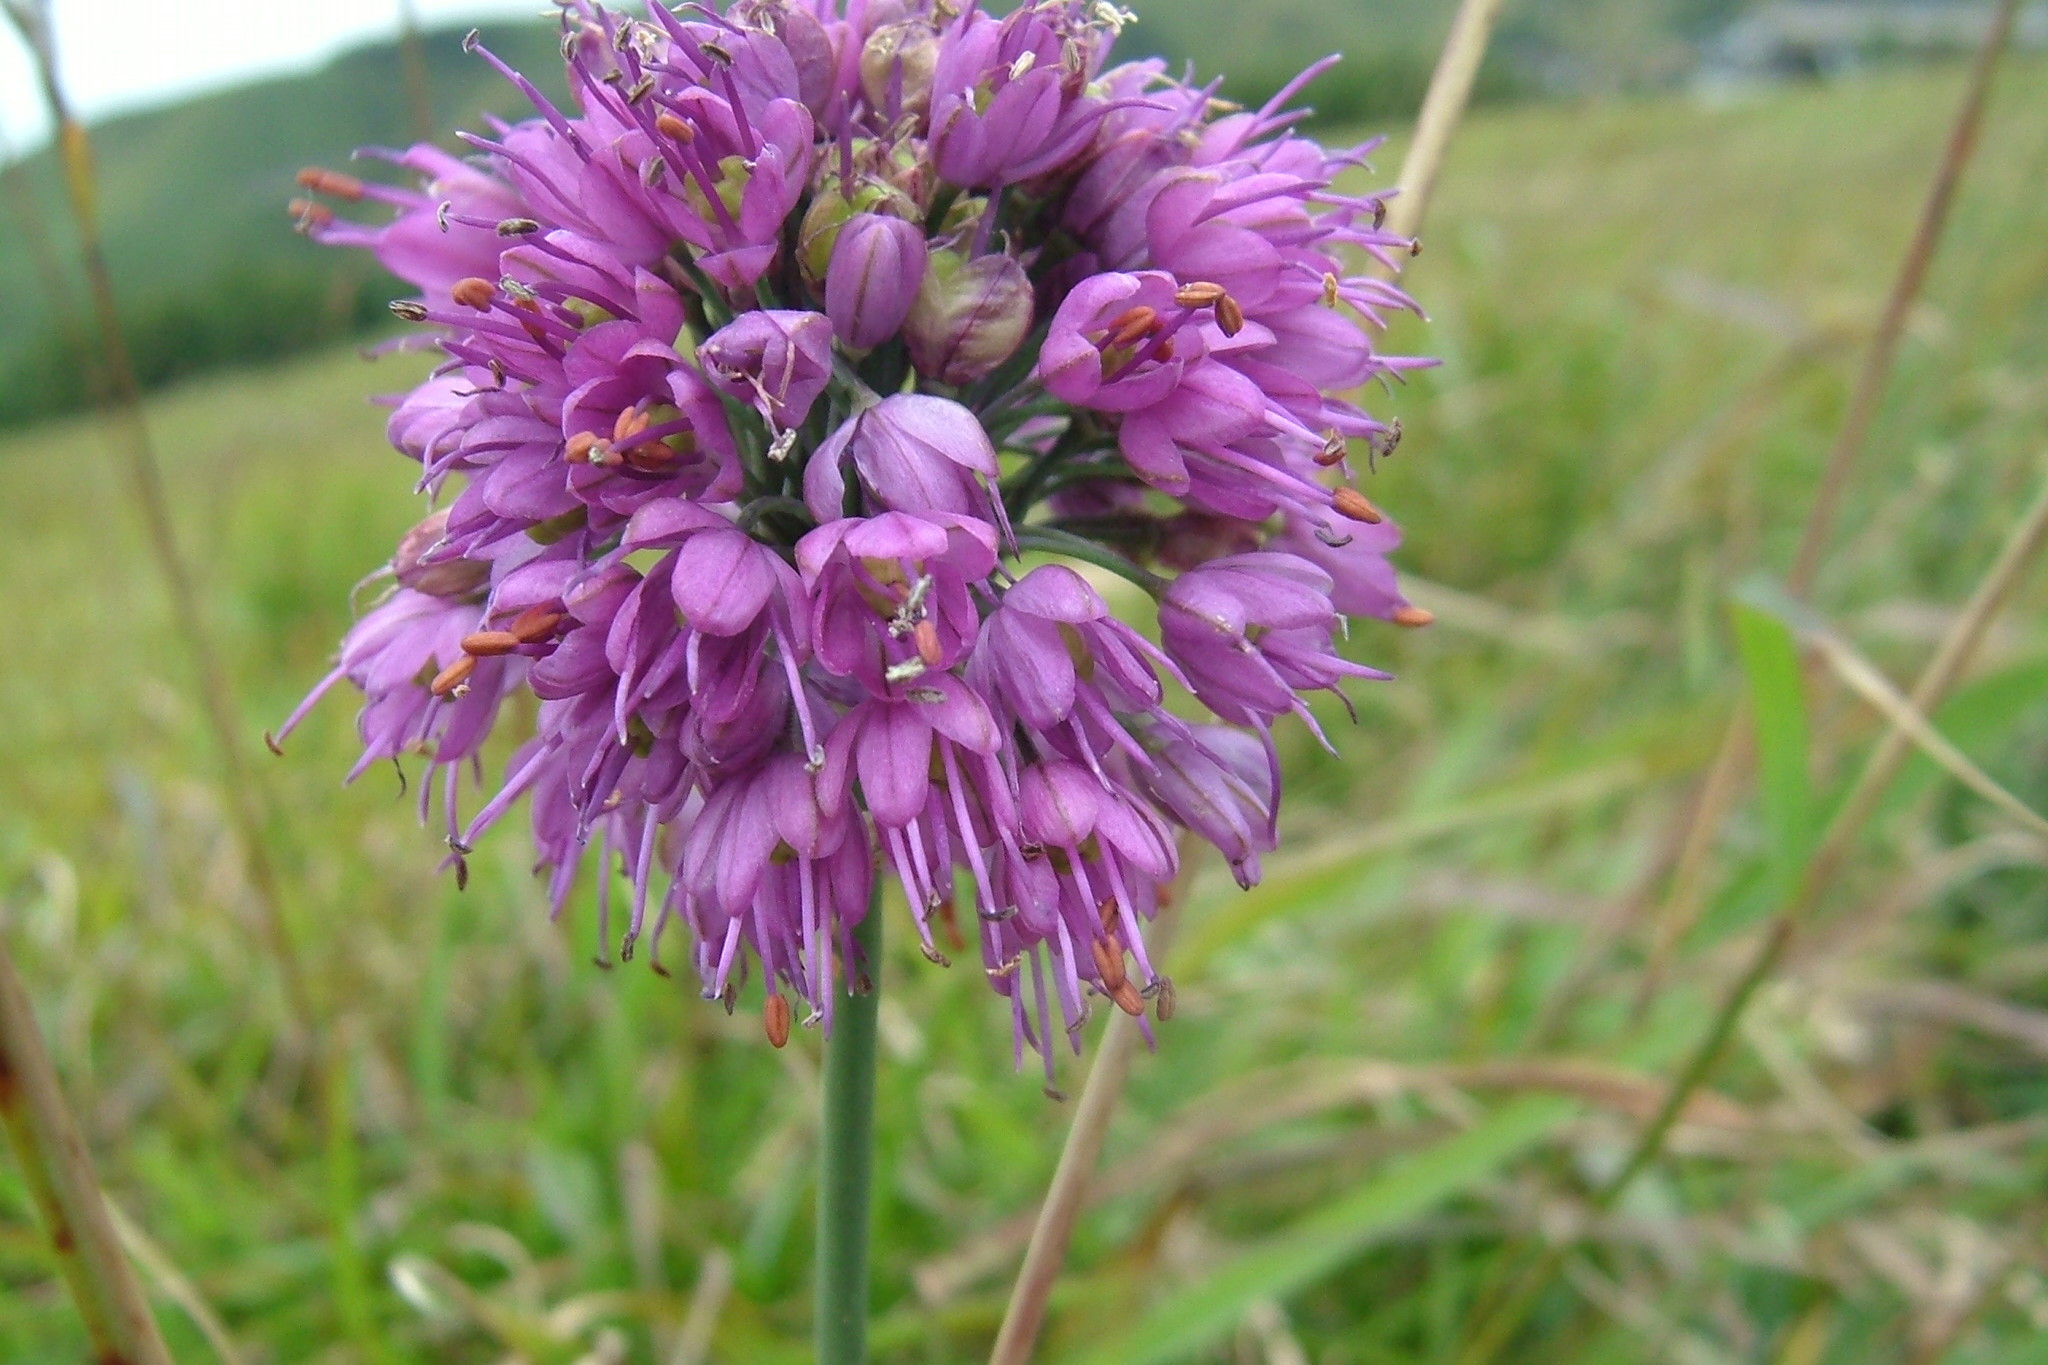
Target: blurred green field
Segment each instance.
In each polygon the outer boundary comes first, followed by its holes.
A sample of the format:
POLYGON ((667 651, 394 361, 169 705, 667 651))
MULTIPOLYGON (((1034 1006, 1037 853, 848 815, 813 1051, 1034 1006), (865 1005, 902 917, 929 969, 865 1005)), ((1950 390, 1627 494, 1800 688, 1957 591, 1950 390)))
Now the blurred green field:
MULTIPOLYGON (((1710 106, 1674 101, 1486 113, 1461 135, 1412 282, 1434 319, 1397 337, 1446 361, 1390 401, 1408 436, 1372 491, 1409 529, 1403 561, 1442 620, 1419 634, 1362 626, 1350 648, 1400 675, 1358 697, 1333 759, 1293 732, 1286 846, 1255 893, 1204 867, 1171 958, 1181 1003, 1156 1056, 1140 1060, 1040 1356, 1048 1362, 1446 1363, 1506 1267, 1546 1237, 1572 1249, 1511 1359, 1526 1362, 2011 1362, 2042 1360, 2048 1323, 2048 887, 2039 843, 1931 765, 1915 760, 1667 1154, 1611 1214, 1586 1209, 1771 910, 1770 831, 1748 798, 1716 850, 1705 910, 1655 990, 1644 989, 1684 803, 1744 686, 1726 622, 1729 588, 1757 568, 1781 572, 1962 82, 1939 68, 1710 106)), ((341 788, 354 740, 349 702, 336 697, 257 773, 317 1004, 343 1064, 321 1103, 235 852, 180 633, 164 607, 120 466, 92 419, 18 432, 1 443, 0 914, 114 1198, 257 1363, 805 1361, 818 1039, 771 1052, 745 1002, 734 1019, 638 964, 597 971, 589 894, 554 928, 512 829, 482 848, 459 895, 388 771, 341 788)), ((1893 678, 1909 679, 2048 472, 2048 66, 2009 65, 1816 599, 1893 678)), ((336 355, 175 389, 150 414, 253 743, 323 671, 357 580, 419 512, 364 391, 404 385, 415 362, 336 355)), ((975 972, 932 968, 897 935, 884 979, 875 1345, 886 1365, 982 1360, 1070 1111, 1009 1070, 1008 1020, 975 972)), ((2034 574, 1939 723, 2028 805, 2048 808, 2048 593, 2034 574)), ((11 1164, 0 1161, 0 1362, 81 1360, 85 1347, 11 1164)), ((1879 728, 1870 710, 1820 673, 1808 678, 1816 800, 1836 800, 1879 728)), ((213 1358, 186 1308, 152 1280, 178 1358, 213 1358)))

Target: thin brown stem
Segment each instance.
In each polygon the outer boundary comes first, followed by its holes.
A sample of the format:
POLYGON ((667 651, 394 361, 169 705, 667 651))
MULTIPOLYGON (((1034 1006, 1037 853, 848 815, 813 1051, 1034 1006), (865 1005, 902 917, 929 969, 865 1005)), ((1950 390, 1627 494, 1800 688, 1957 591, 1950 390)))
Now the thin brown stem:
POLYGON ((4 943, 0 941, 0 1126, 6 1133, 94 1350, 94 1359, 105 1365, 170 1365, 171 1359, 131 1266, 123 1254, 83 1139, 65 1102, 26 993, 4 943))
MULTIPOLYGON (((1111 1120, 1126 1081, 1141 1036, 1136 1020, 1120 1010, 1112 1010, 1087 1078, 1054 1174, 1041 1207, 991 1354, 991 1365, 1021 1365, 1030 1360, 1052 1291, 1061 1271, 1075 1225, 1084 1207, 1111 1120)), ((1154 962, 1163 961, 1177 926, 1180 907, 1188 891, 1193 864, 1191 840, 1182 839, 1180 874, 1168 889, 1148 939, 1148 953, 1154 962)))
MULTIPOLYGON (((1660 1153, 1685 1105, 1713 1074, 1750 1000, 1775 971, 1794 938, 1846 864, 1864 827, 1914 746, 1911 736, 1893 722, 1865 763, 1786 902, 1774 914, 1747 964, 1618 1171, 1589 1200, 1595 1210, 1608 1210, 1660 1153)), ((2044 486, 1915 682, 1910 697, 1912 709, 1924 717, 1934 710, 1956 683, 2007 599, 2048 541, 2048 483, 2044 486)), ((1564 1261, 1570 1247, 1560 1242, 1548 1248, 1486 1317, 1460 1360, 1462 1365, 1486 1365, 1508 1345, 1564 1261)))
POLYGON ((1462 0, 1431 78, 1397 182, 1402 192, 1388 202, 1388 225, 1395 233, 1411 237, 1419 233, 1451 140, 1465 111, 1504 0, 1462 0))
MULTIPOLYGON (((1811 595, 1844 497, 1866 447, 1870 428, 1895 366, 1906 323, 1933 262, 1956 195, 1975 150, 1997 62, 2010 38, 2017 0, 2000 0, 1974 59, 1965 90, 1917 222, 1856 379, 1842 423, 1830 447, 1787 582, 1795 597, 1811 595)), ((1693 808, 1692 826, 1663 912, 1658 917, 1656 939, 1636 1004, 1639 1015, 1667 975, 1678 944, 1695 923, 1704 898, 1707 863, 1722 824, 1744 786, 1749 762, 1749 711, 1744 700, 1730 718, 1693 808)))
MULTIPOLYGON (((1127 1079, 1140 1037, 1135 1020, 1116 1010, 1109 1021, 1084 1085, 1069 1134, 1036 1221, 991 1356, 991 1365, 1020 1365, 1030 1359, 1052 1290, 1060 1274, 1075 1226, 1083 1209, 1115 1107, 1127 1079)), ((1156 932, 1151 951, 1162 951, 1156 932)))
POLYGON ((287 1005, 299 1027, 313 1037, 317 1017, 285 912, 282 882, 268 853, 253 772, 247 763, 229 682, 192 573, 178 542, 162 472, 143 413, 140 389, 122 327, 98 226, 91 140, 70 107, 62 86, 46 9, 27 0, 7 0, 6 11, 30 50, 55 128, 66 189, 99 337, 102 378, 118 432, 118 443, 142 517, 150 548, 168 593, 178 635, 187 642, 197 674, 202 704, 223 771, 225 803, 242 849, 247 873, 276 960, 287 1005))
POLYGON ((1996 65, 2010 37, 2018 0, 2000 0, 1974 59, 1964 96, 1918 220, 1825 465, 1788 581, 1794 596, 1806 597, 1812 590, 1846 491, 1866 446, 1869 430, 1891 375, 1908 318, 1935 257, 1957 190, 1975 151, 1996 65))

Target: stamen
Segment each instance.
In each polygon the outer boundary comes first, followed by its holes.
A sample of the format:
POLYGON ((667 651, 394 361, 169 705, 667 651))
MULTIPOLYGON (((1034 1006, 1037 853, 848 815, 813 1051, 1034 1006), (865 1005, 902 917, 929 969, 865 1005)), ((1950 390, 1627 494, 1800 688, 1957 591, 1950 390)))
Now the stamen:
POLYGON ((1175 293, 1175 301, 1183 307, 1196 308, 1212 306, 1227 296, 1227 291, 1219 284, 1206 281, 1197 281, 1180 286, 1175 293))
POLYGON ((1371 524, 1379 524, 1385 520, 1384 515, 1363 495, 1353 488, 1345 487, 1336 490, 1333 496, 1333 507, 1342 515, 1350 519, 1371 524))
POLYGON ((1109 992, 1110 997, 1120 1010, 1133 1017, 1141 1017, 1144 1012, 1144 1002, 1135 985, 1127 979, 1114 990, 1109 992))
POLYGON ((763 1008, 763 1023, 767 1039, 774 1048, 781 1049, 788 1043, 791 1026, 791 1010, 786 998, 778 993, 766 997, 763 1008))
POLYGON ((1112 939, 1095 938, 1090 941, 1091 950, 1105 991, 1113 995, 1127 984, 1128 979, 1122 948, 1112 939))
POLYGON ((1347 443, 1341 434, 1332 429, 1326 435, 1323 447, 1313 458, 1318 466, 1327 468, 1339 463, 1345 458, 1347 451, 1347 443))
POLYGON ((920 661, 928 667, 937 667, 942 659, 941 645, 935 623, 927 618, 918 622, 913 630, 913 637, 920 661))
POLYGON ((689 123, 674 113, 665 110, 656 116, 656 129, 663 135, 685 145, 692 143, 696 137, 696 131, 689 123))
POLYGON ((496 288, 490 281, 477 277, 466 277, 452 286, 450 291, 452 299, 458 304, 480 311, 488 309, 496 294, 496 288))
POLYGON ((510 631, 496 630, 472 632, 461 640, 461 647, 465 653, 478 658, 503 656, 514 652, 522 642, 510 631))
POLYGON ((298 172, 295 183, 315 194, 323 194, 347 201, 356 201, 364 198, 365 184, 356 177, 318 167, 307 167, 298 172))
POLYGON ((1110 332, 1104 343, 1105 347, 1130 345, 1151 334, 1157 325, 1158 315, 1156 310, 1146 305, 1135 305, 1109 321, 1110 332))
POLYGON ((477 660, 473 655, 465 655, 441 670, 430 683, 430 692, 437 698, 447 698, 465 688, 475 668, 477 660))
POLYGON ((1433 613, 1424 608, 1408 605, 1397 609, 1391 618, 1394 624, 1406 628, 1420 628, 1432 624, 1436 618, 1433 613))
POLYGON ((313 200, 294 198, 286 205, 294 221, 294 229, 303 234, 316 228, 325 227, 334 222, 336 216, 330 208, 313 200))
POLYGON ((533 644, 547 639, 566 618, 564 614, 552 611, 539 605, 524 610, 513 622, 509 628, 509 633, 519 644, 533 644))
POLYGON ((1241 307, 1234 298, 1225 293, 1213 306, 1219 327, 1227 337, 1235 337, 1243 328, 1245 320, 1241 307))
POLYGON ((402 320, 415 323, 427 321, 428 310, 424 304, 415 300, 393 300, 389 305, 390 312, 402 320))
POLYGON ((512 237, 529 235, 539 231, 541 225, 536 219, 521 217, 511 217, 499 221, 495 226, 496 233, 501 237, 512 237))

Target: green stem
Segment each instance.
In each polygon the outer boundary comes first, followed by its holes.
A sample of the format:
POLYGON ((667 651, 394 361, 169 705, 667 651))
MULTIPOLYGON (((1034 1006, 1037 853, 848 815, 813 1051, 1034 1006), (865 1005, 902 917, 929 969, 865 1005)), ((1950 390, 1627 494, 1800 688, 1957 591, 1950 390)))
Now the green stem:
POLYGON ((844 964, 855 992, 841 1002, 825 1052, 818 1212, 815 1335, 817 1365, 865 1365, 869 1288, 868 1265, 881 932, 880 906, 875 902, 852 935, 860 960, 844 964))
POLYGON ((1162 596, 1168 586, 1167 580, 1143 568, 1128 558, 1095 542, 1043 524, 1020 528, 1016 536, 1018 548, 1025 551, 1033 550, 1079 559, 1122 577, 1139 587, 1156 599, 1162 596))

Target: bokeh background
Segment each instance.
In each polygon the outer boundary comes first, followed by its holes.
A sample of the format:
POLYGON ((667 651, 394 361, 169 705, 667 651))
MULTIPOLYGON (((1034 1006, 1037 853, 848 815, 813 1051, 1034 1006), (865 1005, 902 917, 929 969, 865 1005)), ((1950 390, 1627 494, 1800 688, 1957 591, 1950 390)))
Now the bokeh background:
MULTIPOLYGON (((2021 1363, 2048 1359, 2048 882, 2040 833, 1922 757, 1907 764, 1660 1158, 1611 1210, 1591 1205, 1781 901, 1776 861, 1803 837, 1749 780, 1700 866, 1677 870, 1702 772, 1748 693, 1728 603, 1757 574, 1782 577, 1952 118, 1988 7, 1969 3, 1510 0, 1408 281, 1432 315, 1392 341, 1445 362, 1379 402, 1407 431, 1371 491, 1409 530, 1400 561, 1439 623, 1420 633, 1360 625, 1346 649, 1398 674, 1328 713, 1336 757, 1289 731, 1285 845, 1254 892, 1203 866, 1170 956, 1180 1009, 1133 1075, 1040 1352, 1046 1362, 1457 1362, 1475 1323, 1543 1246, 1563 1259, 1507 1359, 1532 1362, 2021 1363)), ((392 10, 351 14, 330 38, 238 47, 233 5, 177 5, 199 94, 108 6, 58 2, 59 42, 94 120, 108 251, 176 519, 224 659, 306 992, 294 1003, 252 886, 181 620, 167 607, 108 415, 91 410, 93 355, 74 235, 19 53, 0 75, 0 811, 0 917, 114 1202, 138 1231, 146 1282, 181 1361, 801 1363, 805 1358, 819 1040, 771 1052, 746 1004, 734 1018, 638 963, 597 968, 591 892, 552 925, 514 829, 479 850, 460 894, 388 770, 346 787, 352 708, 337 695, 272 760, 257 741, 324 671, 359 580, 421 511, 364 395, 409 384, 421 360, 364 361, 394 284, 289 232, 294 171, 518 106, 431 6, 408 47, 392 10)), ((1902 686, 1923 665, 2048 473, 2048 7, 2024 13, 1811 601, 1846 641, 1902 686)), ((875 1350, 882 1363, 981 1360, 1072 1109, 1009 1068, 1008 1019, 975 973, 930 966, 898 938, 884 972, 875 1350)), ((1233 73, 1226 93, 1254 99, 1327 49, 1351 54, 1315 91, 1322 133, 1391 132, 1376 175, 1388 182, 1451 10, 1448 0, 1152 0, 1126 43, 1233 73)), ((1936 724, 2019 803, 2048 809, 2048 584, 2028 573, 1936 724)), ((86 1349, 13 1164, 0 1159, 0 1361, 48 1365, 86 1349)), ((1821 813, 1840 800, 1884 722, 1817 662, 1794 689, 1811 741, 1793 760, 1821 813)), ((512 7, 485 25, 494 47, 545 72, 554 39, 512 7)))

